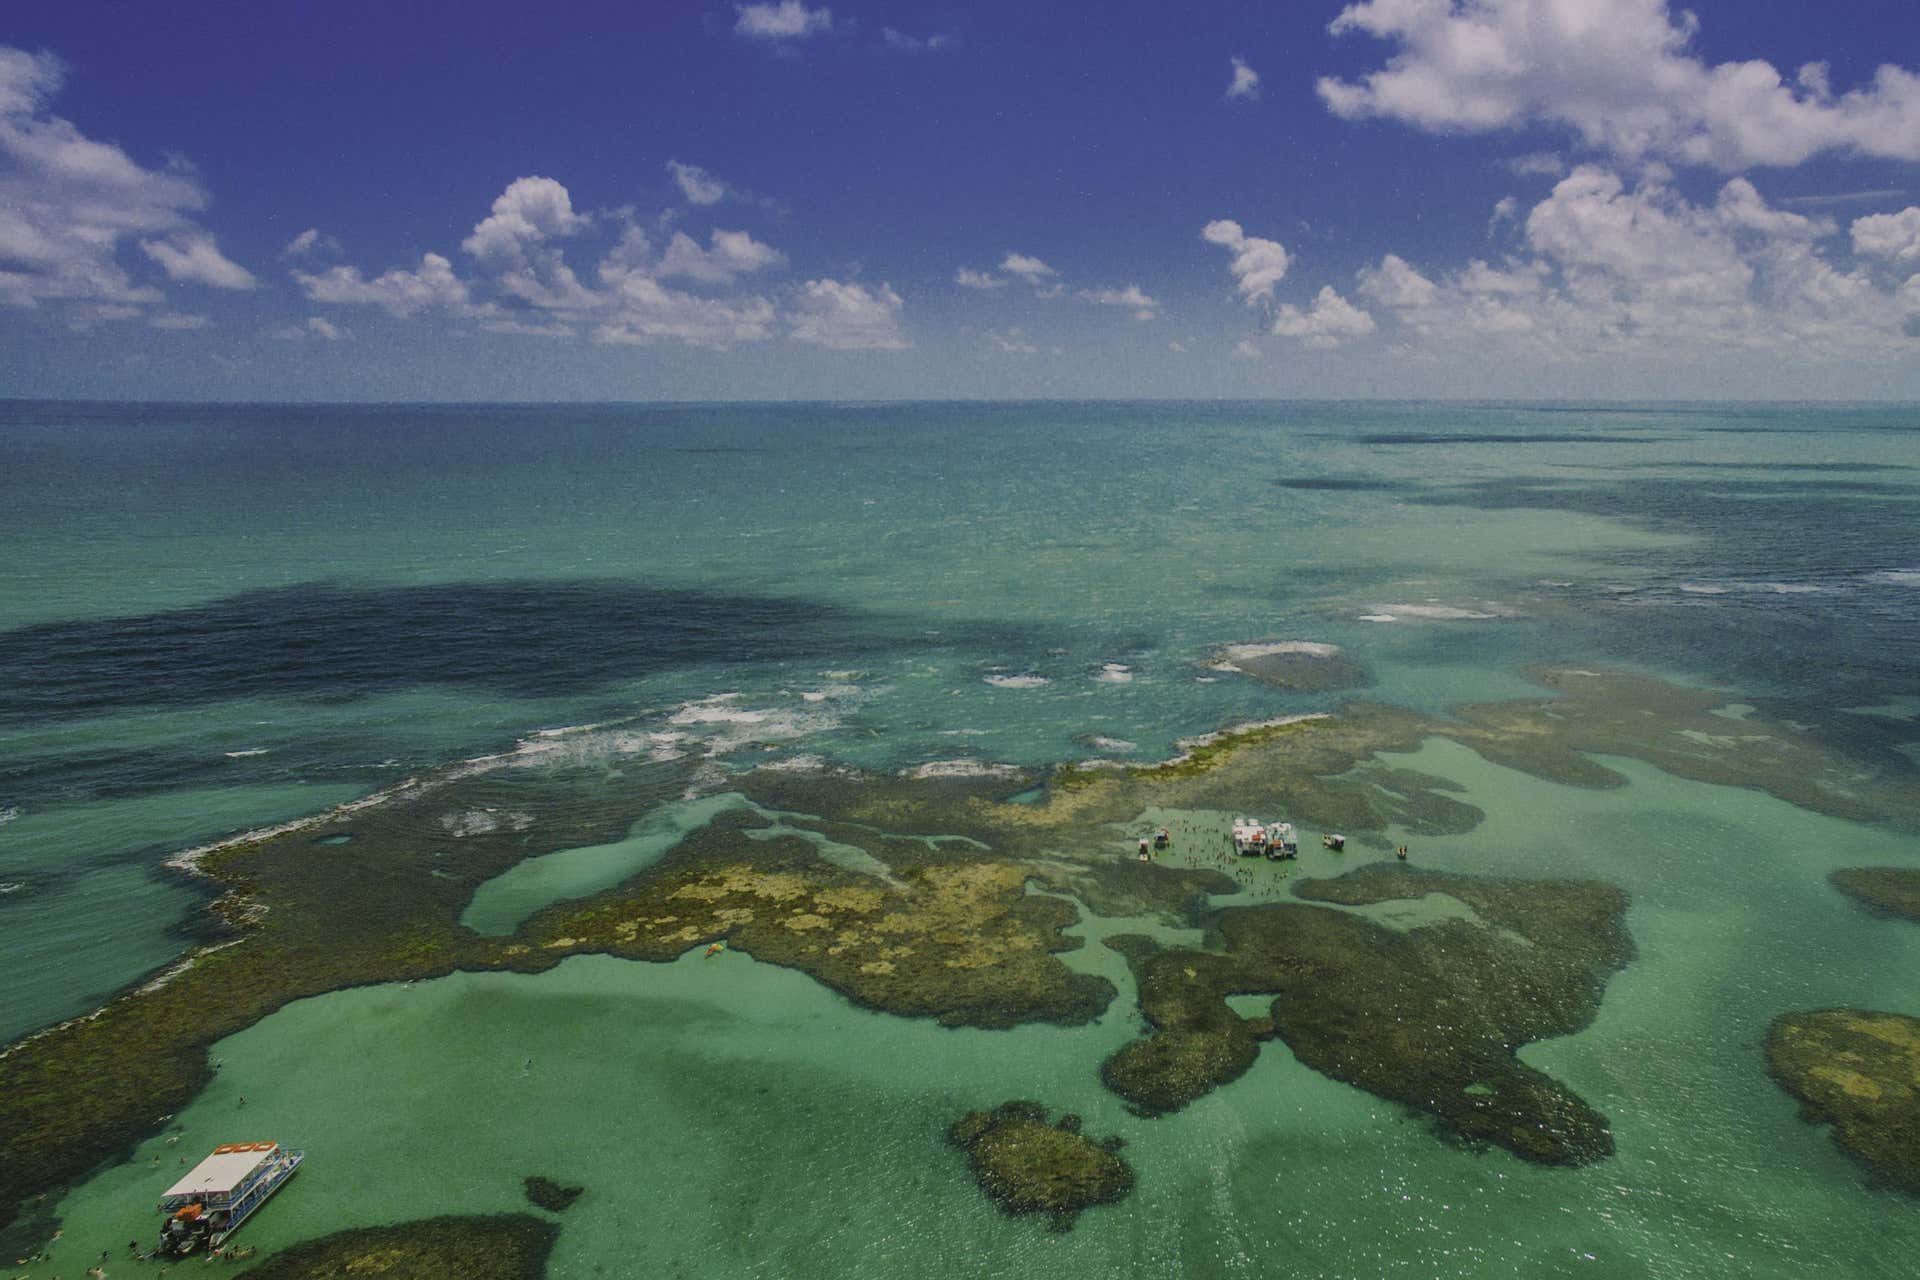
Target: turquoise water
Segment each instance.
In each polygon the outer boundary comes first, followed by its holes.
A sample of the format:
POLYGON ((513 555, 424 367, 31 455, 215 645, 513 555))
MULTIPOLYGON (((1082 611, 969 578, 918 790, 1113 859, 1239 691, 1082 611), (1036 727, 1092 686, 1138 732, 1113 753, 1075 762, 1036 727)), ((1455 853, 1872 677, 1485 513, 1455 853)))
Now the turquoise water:
MULTIPOLYGON (((1359 696, 1441 714, 1457 702, 1525 695, 1527 662, 1607 663, 1730 688, 1834 741, 1891 757, 1920 743, 1920 490, 1914 409, 1770 406, 1105 405, 462 409, 94 408, 0 404, 0 913, 0 1040, 86 1010, 191 946, 202 896, 159 868, 168 854, 223 834, 318 811, 449 759, 641 761, 710 752, 725 765, 807 755, 884 770, 1166 755, 1177 738, 1239 721, 1335 707, 1354 692, 1287 693, 1208 665, 1221 645, 1292 638, 1342 645, 1369 673, 1359 696)), ((1615 760, 1629 786, 1596 793, 1535 781, 1438 742, 1401 763, 1460 782, 1488 819, 1470 835, 1417 841, 1420 861, 1445 869, 1608 879, 1628 889, 1638 958, 1614 982, 1592 1028, 1525 1053, 1613 1118, 1619 1157, 1578 1173, 1454 1150, 1397 1108, 1304 1070, 1273 1044, 1250 1075, 1170 1120, 1133 1119, 1098 1085, 1098 1061, 1138 1031, 1123 965, 1098 946, 1076 954, 1124 992, 1095 1026, 959 1032, 858 1011, 806 978, 734 955, 657 967, 579 958, 542 977, 473 975, 304 1000, 221 1045, 221 1076, 164 1137, 75 1192, 62 1209, 73 1242, 141 1236, 164 1168, 240 1128, 305 1145, 311 1163, 249 1232, 263 1249, 347 1224, 518 1206, 520 1177, 541 1172, 590 1186, 563 1224, 556 1276, 735 1270, 757 1275, 1289 1274, 1898 1275, 1920 1243, 1913 1206, 1874 1189, 1763 1075, 1758 1039, 1778 1011, 1846 1003, 1916 1013, 1920 928, 1866 917, 1824 884, 1834 866, 1914 863, 1920 841, 1615 760), (992 1210, 941 1137, 959 1111, 1030 1095, 1128 1138, 1140 1189, 1062 1238, 992 1210)), ((482 889, 467 918, 485 932, 629 874, 733 799, 707 794, 647 814, 623 842, 531 861, 482 889)), ((1308 847, 1296 877, 1359 865, 1308 847)), ((1093 938, 1143 925, 1090 920, 1093 938)))

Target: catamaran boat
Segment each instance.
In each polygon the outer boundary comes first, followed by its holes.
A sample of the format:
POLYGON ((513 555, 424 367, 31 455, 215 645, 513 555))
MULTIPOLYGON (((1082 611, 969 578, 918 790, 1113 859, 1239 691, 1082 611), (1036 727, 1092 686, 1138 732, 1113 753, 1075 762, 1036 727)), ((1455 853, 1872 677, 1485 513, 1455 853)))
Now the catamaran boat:
POLYGON ((1247 818, 1235 819, 1231 832, 1231 840, 1237 855, 1244 857, 1260 856, 1269 852, 1269 835, 1264 825, 1247 818))
POLYGON ((1293 824, 1285 822, 1270 824, 1268 829, 1269 845, 1267 856, 1271 859, 1291 858, 1297 856, 1299 849, 1297 832, 1293 824))
POLYGON ((221 1145, 166 1191, 158 1207, 165 1216, 155 1257, 179 1257, 216 1250, 295 1172, 305 1157, 302 1151, 286 1149, 271 1141, 221 1145))

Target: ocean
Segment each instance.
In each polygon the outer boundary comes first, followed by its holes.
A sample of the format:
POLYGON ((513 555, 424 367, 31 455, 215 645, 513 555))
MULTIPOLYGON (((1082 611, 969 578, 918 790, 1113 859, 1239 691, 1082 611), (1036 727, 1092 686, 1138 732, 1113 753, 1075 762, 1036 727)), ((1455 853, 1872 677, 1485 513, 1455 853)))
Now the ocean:
MULTIPOLYGON (((727 771, 788 760, 928 777, 1172 756, 1192 734, 1367 701, 1448 719, 1464 705, 1538 696, 1536 664, 1624 671, 1706 688, 1891 770, 1920 771, 1920 407, 1806 404, 1135 403, 441 406, 122 405, 5 401, 0 418, 0 1043, 86 1012, 215 937, 203 883, 164 865, 182 850, 337 807, 453 761, 506 771, 606 761, 610 788, 654 762, 703 760, 693 794, 665 793, 615 860, 529 863, 471 909, 508 932, 533 905, 602 888, 727 808, 727 771), (1221 661, 1232 646, 1335 645, 1362 675, 1352 688, 1278 688, 1221 661)), ((1070 965, 1111 978, 1121 997, 1089 1026, 964 1030, 863 1010, 804 975, 735 954, 656 965, 586 955, 543 974, 469 973, 303 999, 220 1044, 221 1073, 179 1118, 193 1147, 234 1121, 308 1149, 309 1168, 247 1231, 263 1251, 344 1227, 521 1207, 520 1177, 550 1168, 590 1187, 562 1222, 550 1275, 1060 1276, 1906 1276, 1920 1243, 1913 1201, 1873 1183, 1768 1077, 1759 1044, 1775 1014, 1836 1004, 1920 1014, 1920 926, 1868 916, 1825 881, 1840 866, 1920 866, 1920 834, 1608 757, 1627 785, 1599 791, 1540 780, 1437 738, 1392 763, 1445 779, 1486 818, 1469 833, 1421 838, 1423 863, 1473 874, 1604 879, 1627 891, 1635 952, 1586 1030, 1521 1051, 1611 1118, 1617 1154, 1572 1170, 1442 1141, 1419 1116, 1306 1068, 1275 1042, 1245 1076, 1172 1117, 1141 1119, 1101 1086, 1098 1063, 1141 1031, 1126 964, 1098 938, 1166 926, 1083 915, 1070 965), (1138 1189, 1059 1235, 988 1203, 943 1135, 959 1112, 1030 1096, 1126 1138, 1138 1189)), ((58 1198, 72 1239, 147 1237, 161 1137, 58 1198)), ((1329 875, 1380 855, 1307 852, 1300 875, 1329 875)))

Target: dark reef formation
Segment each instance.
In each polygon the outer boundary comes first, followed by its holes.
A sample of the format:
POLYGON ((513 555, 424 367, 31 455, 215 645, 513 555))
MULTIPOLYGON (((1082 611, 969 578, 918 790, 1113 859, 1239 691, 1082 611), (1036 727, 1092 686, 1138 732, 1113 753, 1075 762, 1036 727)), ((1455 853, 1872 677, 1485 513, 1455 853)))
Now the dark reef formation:
POLYGON ((541 1175, 532 1175, 524 1179, 524 1193, 528 1201, 537 1207, 555 1213, 564 1213, 585 1190, 583 1186, 567 1186, 541 1175))
POLYGON ((1349 911, 1299 904, 1228 909, 1219 918, 1220 954, 1162 948, 1139 936, 1109 941, 1127 956, 1140 980, 1141 1004, 1153 1034, 1118 1051, 1102 1068, 1107 1085, 1145 1113, 1172 1112, 1246 1071, 1257 1057, 1259 1041, 1278 1035, 1302 1064, 1428 1114, 1450 1135, 1505 1147, 1528 1161, 1582 1165, 1611 1155, 1614 1146, 1605 1118, 1553 1079, 1519 1062, 1514 1051, 1527 1042, 1576 1032, 1592 1020, 1608 980, 1633 954, 1622 923, 1626 897, 1613 886, 1590 882, 1490 880, 1377 863, 1332 880, 1305 882, 1297 896, 1353 908, 1444 893, 1468 909, 1404 931, 1349 911), (1244 1019, 1228 1007, 1228 995, 1274 994, 1269 1017, 1244 1019))
POLYGON ((1082 1209, 1122 1200, 1134 1187, 1134 1173, 1117 1152, 1123 1144, 1117 1137, 1099 1141, 1083 1136, 1078 1116, 1066 1115, 1050 1124, 1048 1109, 1036 1102, 1013 1100, 988 1111, 972 1111, 949 1128, 949 1140, 967 1154, 970 1167, 982 1190, 1009 1214, 1045 1213, 1054 1231, 1070 1230, 1082 1209))
MULTIPOLYGON (((1846 752, 1760 714, 1716 715, 1725 696, 1618 673, 1544 669, 1531 674, 1556 696, 1469 707, 1450 720, 1359 702, 1330 715, 1209 735, 1159 765, 1065 766, 1048 775, 921 779, 838 770, 758 770, 730 781, 802 835, 750 833, 748 817, 715 821, 621 886, 540 912, 509 937, 479 937, 459 922, 478 885, 532 856, 620 839, 639 817, 684 794, 701 762, 596 762, 427 773, 366 804, 202 855, 195 869, 222 894, 212 909, 226 932, 159 979, 0 1053, 0 1226, 35 1192, 76 1181, 152 1134, 209 1080, 208 1047, 297 999, 359 985, 442 976, 457 969, 538 972, 587 951, 660 961, 721 939, 763 961, 793 967, 878 1010, 969 1026, 1087 1022, 1112 1001, 1111 984, 1061 963, 1078 911, 1061 894, 1108 915, 1149 915, 1192 928, 1213 919, 1206 898, 1238 887, 1218 871, 1134 861, 1123 835, 1147 809, 1281 813, 1305 829, 1421 835, 1470 831, 1482 817, 1451 782, 1381 761, 1438 735, 1534 776, 1585 787, 1620 783, 1590 752, 1638 757, 1686 778, 1756 788, 1819 812, 1869 819, 1920 817, 1920 787, 1909 764, 1846 752), (809 836, 861 849, 884 873, 866 874, 827 862, 809 836), (1042 803, 1008 801, 1044 782, 1042 803)), ((1403 934, 1350 913, 1299 904, 1230 911, 1220 919, 1221 954, 1131 954, 1159 1032, 1108 1064, 1109 1080, 1145 1109, 1168 1110, 1246 1068, 1268 1026, 1231 1017, 1225 994, 1276 993, 1273 1026, 1311 1066, 1438 1115, 1449 1129, 1546 1159, 1583 1160, 1604 1152, 1604 1125, 1575 1098, 1512 1060, 1514 1045, 1581 1026, 1626 948, 1610 889, 1460 882, 1441 889, 1468 904, 1485 927, 1456 919, 1403 934)), ((1430 891, 1370 874, 1350 882, 1382 899, 1430 891)))
POLYGON ((1336 645, 1293 641, 1268 644, 1234 645, 1220 652, 1214 663, 1215 667, 1232 669, 1274 687, 1299 692, 1322 692, 1356 687, 1367 683, 1369 678, 1365 666, 1336 645))
POLYGON ((344 1231, 286 1249, 243 1273, 253 1280, 365 1280, 371 1276, 394 1280, 542 1280, 558 1231, 557 1225, 527 1214, 488 1216, 448 1216, 388 1226, 344 1231))
POLYGON ((1765 1043, 1768 1070, 1779 1085, 1801 1102, 1801 1117, 1814 1124, 1832 1124, 1834 1141, 1886 1182, 1911 1195, 1920 1196, 1920 1020, 1900 1014, 1845 1009, 1786 1014, 1774 1020, 1765 1043))
POLYGON ((1830 884, 1878 914, 1920 923, 1920 868, 1847 868, 1834 871, 1829 877, 1830 884))

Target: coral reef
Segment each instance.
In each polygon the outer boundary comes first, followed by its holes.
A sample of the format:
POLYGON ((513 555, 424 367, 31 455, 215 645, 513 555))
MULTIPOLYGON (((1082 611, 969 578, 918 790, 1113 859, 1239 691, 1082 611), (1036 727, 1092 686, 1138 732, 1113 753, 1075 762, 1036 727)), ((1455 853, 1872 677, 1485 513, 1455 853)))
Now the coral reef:
POLYGON ((586 1189, 582 1186, 567 1186, 541 1175, 532 1175, 524 1179, 524 1192, 528 1201, 537 1207, 555 1213, 565 1212, 586 1189))
POLYGON ((1920 923, 1920 868, 1847 868, 1834 871, 1829 877, 1830 882, 1838 889, 1860 902, 1876 913, 1920 923))
POLYGON ((1582 1164, 1610 1156, 1613 1142, 1604 1117, 1549 1077, 1519 1062, 1514 1051, 1526 1042, 1573 1033, 1591 1022, 1607 981, 1632 955, 1622 923, 1625 896, 1613 886, 1587 882, 1489 880, 1377 863, 1333 880, 1307 882, 1295 888, 1299 897, 1352 908, 1443 893, 1467 908, 1403 931, 1350 911, 1303 903, 1228 909, 1219 917, 1220 954, 1162 948, 1138 937, 1110 940, 1132 963, 1152 1035, 1119 1050, 1101 1069, 1107 1085, 1147 1114, 1173 1111, 1250 1068, 1262 1039, 1278 1034, 1306 1066, 1432 1115, 1444 1131, 1466 1140, 1493 1143, 1540 1164, 1582 1164), (1228 995, 1273 994, 1270 1018, 1244 1019, 1227 1006, 1228 995))
POLYGON ((1800 1101, 1802 1117, 1812 1124, 1832 1123, 1834 1141, 1883 1180, 1907 1193, 1920 1197, 1920 1020, 1899 1014, 1846 1009, 1784 1014, 1771 1025, 1765 1047, 1768 1070, 1779 1085, 1800 1101))
POLYGON ((1070 1230, 1082 1209, 1118 1201, 1132 1190, 1135 1174, 1117 1152, 1123 1144, 1117 1137, 1098 1142, 1081 1133, 1080 1117, 1069 1114, 1050 1124, 1046 1107, 1036 1102, 1013 1100, 988 1111, 969 1112, 949 1129, 949 1140, 967 1154, 970 1167, 982 1190, 1009 1214, 1045 1213, 1054 1231, 1070 1230))
POLYGON ((367 1277, 389 1277, 393 1280, 538 1280, 545 1275, 548 1257, 558 1236, 558 1226, 529 1214, 486 1216, 449 1216, 385 1226, 344 1231, 286 1249, 243 1273, 254 1280, 363 1280, 367 1277))

